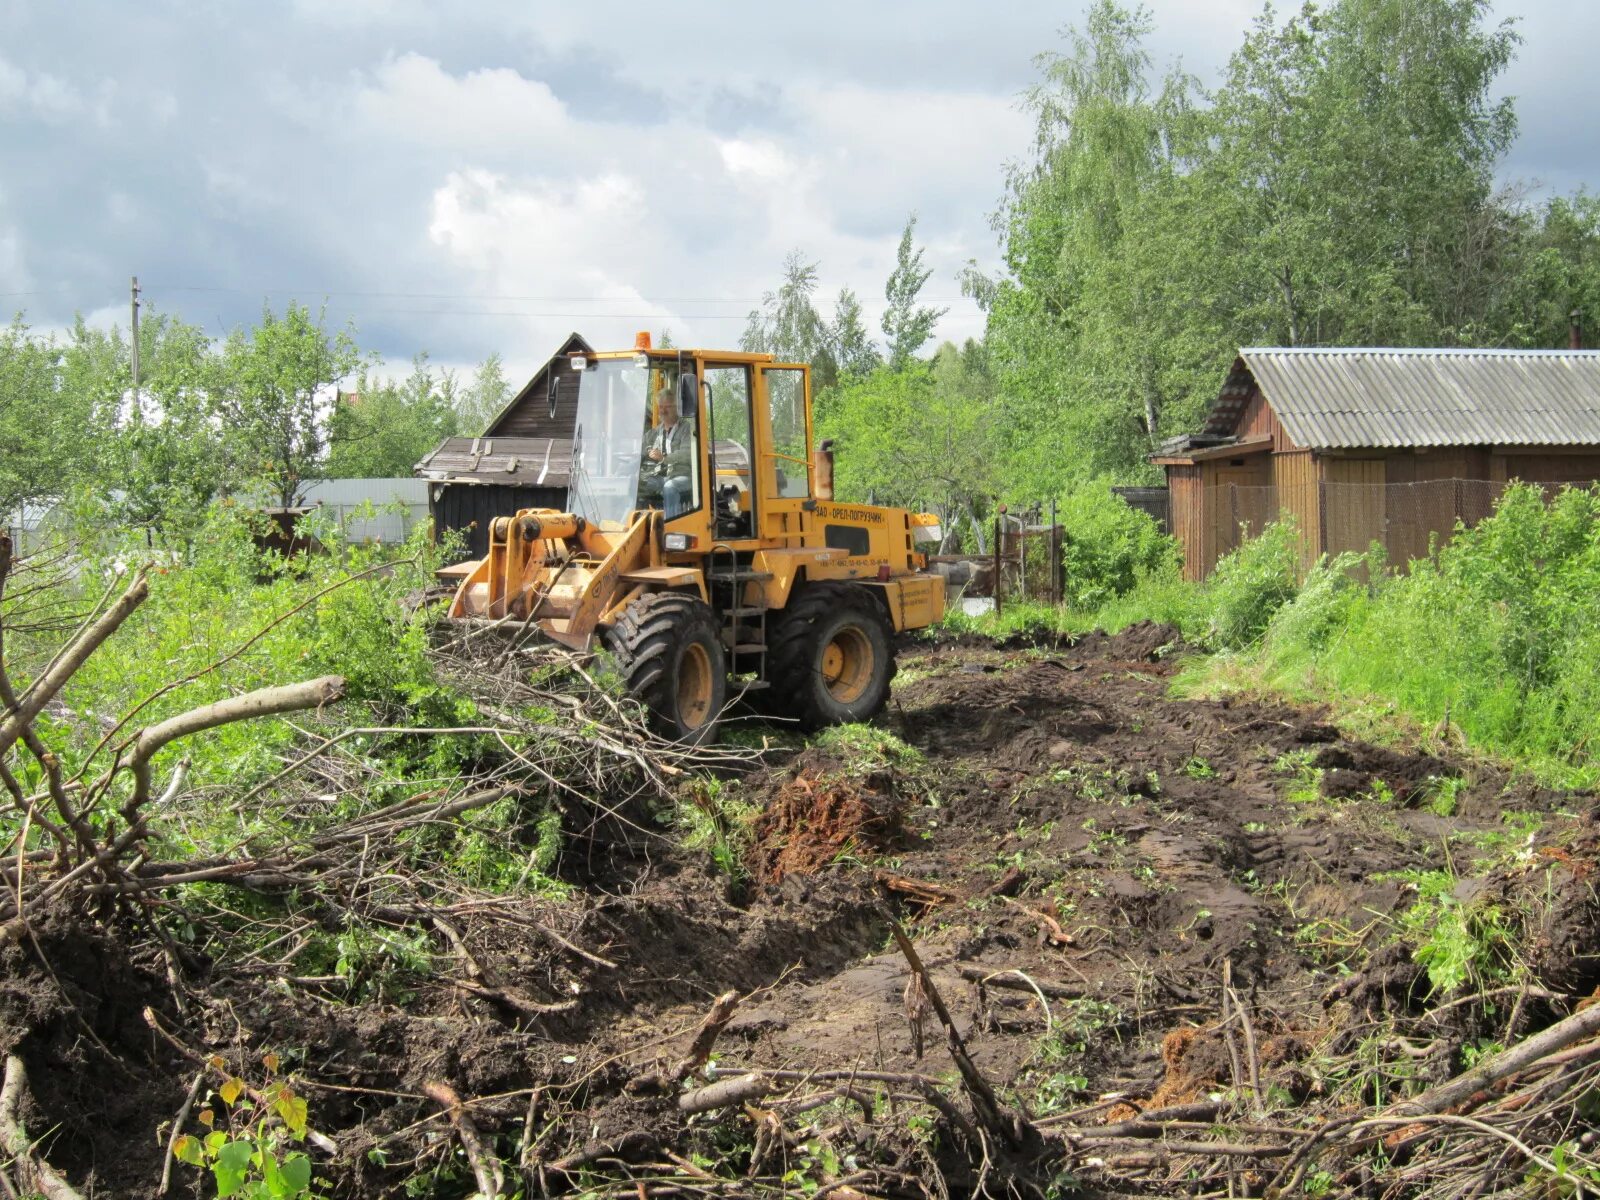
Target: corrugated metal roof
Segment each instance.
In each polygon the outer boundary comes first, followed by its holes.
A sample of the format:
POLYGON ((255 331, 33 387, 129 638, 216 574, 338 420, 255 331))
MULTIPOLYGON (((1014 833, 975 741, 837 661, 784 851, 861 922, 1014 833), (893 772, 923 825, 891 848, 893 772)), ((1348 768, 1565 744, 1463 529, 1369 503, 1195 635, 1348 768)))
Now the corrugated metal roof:
MULTIPOLYGON (((1600 351, 1371 348, 1244 348, 1239 354, 1294 443, 1312 448, 1409 447, 1476 445, 1600 445, 1600 351)), ((1235 400, 1226 385, 1218 403, 1233 409, 1235 400)))
POLYGON ((565 439, 506 437, 453 437, 446 440, 417 464, 416 472, 426 480, 486 484, 505 484, 536 487, 566 487, 569 481, 571 442, 565 439))

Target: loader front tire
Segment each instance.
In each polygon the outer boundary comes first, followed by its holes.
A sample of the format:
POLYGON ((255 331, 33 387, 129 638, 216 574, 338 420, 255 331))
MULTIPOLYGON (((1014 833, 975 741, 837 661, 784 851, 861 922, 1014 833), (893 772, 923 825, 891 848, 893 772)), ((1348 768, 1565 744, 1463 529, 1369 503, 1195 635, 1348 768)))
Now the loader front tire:
POLYGON ((862 585, 832 581, 806 584, 774 620, 769 638, 770 675, 774 702, 807 730, 870 719, 886 705, 895 668, 890 623, 876 599, 862 585))
POLYGON ((647 595, 632 603, 605 634, 606 645, 616 660, 628 691, 645 703, 657 732, 672 740, 697 745, 713 741, 726 699, 727 683, 726 659, 713 609, 695 597, 664 592, 647 595))

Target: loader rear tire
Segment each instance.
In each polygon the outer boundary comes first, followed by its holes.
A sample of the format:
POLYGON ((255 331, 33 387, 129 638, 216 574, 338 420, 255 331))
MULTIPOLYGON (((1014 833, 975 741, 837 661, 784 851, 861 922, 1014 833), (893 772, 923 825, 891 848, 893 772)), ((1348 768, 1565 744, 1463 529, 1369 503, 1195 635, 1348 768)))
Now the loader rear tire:
POLYGON ((769 637, 769 669, 774 703, 807 730, 870 719, 885 707, 895 669, 891 626, 878 601, 861 585, 831 581, 806 584, 775 619, 769 637))
POLYGON ((664 592, 644 596, 629 606, 605 635, 606 645, 616 660, 628 691, 644 703, 658 732, 672 740, 697 745, 713 741, 726 700, 727 684, 726 660, 714 611, 696 597, 664 592))

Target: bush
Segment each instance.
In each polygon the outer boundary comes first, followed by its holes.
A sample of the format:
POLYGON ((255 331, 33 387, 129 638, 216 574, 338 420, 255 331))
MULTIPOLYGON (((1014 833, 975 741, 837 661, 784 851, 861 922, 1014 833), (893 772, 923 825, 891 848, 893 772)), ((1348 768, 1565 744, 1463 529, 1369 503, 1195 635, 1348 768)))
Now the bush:
POLYGON ((1266 633, 1266 644, 1273 650, 1292 648, 1320 650, 1351 623, 1355 607, 1365 601, 1366 591, 1354 573, 1364 561, 1362 556, 1347 552, 1330 559, 1325 554, 1315 563, 1296 595, 1272 615, 1266 633))
POLYGON ((1210 584, 1212 614, 1208 639, 1217 646, 1237 650, 1260 640, 1275 613, 1296 596, 1301 544, 1297 524, 1287 512, 1276 522, 1268 524, 1259 536, 1246 541, 1219 561, 1210 584))
POLYGON ((1575 783, 1593 772, 1593 746, 1600 743, 1600 688, 1593 665, 1600 656, 1600 498, 1589 490, 1565 489, 1547 505, 1539 488, 1519 484, 1507 489, 1494 514, 1471 529, 1459 528, 1450 544, 1411 564, 1405 575, 1386 575, 1369 559, 1370 588, 1363 587, 1349 574, 1354 558, 1318 565, 1295 600, 1279 609, 1265 640, 1266 665, 1281 673, 1307 673, 1348 693, 1380 695, 1427 722, 1448 721, 1479 745, 1543 764, 1547 774, 1575 783))
POLYGON ((1067 497, 1059 510, 1059 519, 1064 528, 1062 550, 1065 581, 1064 596, 1069 606, 1082 610, 1096 609, 1115 597, 1131 592, 1143 578, 1171 569, 1178 561, 1177 541, 1161 533, 1155 521, 1111 492, 1107 483, 1099 482, 1085 485, 1067 497))

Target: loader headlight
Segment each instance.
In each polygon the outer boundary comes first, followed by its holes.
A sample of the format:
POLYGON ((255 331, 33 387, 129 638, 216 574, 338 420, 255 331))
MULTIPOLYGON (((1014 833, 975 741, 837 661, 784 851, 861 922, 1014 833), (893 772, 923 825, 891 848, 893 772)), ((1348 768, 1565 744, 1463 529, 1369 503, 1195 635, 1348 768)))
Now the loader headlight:
POLYGON ((667 533, 664 538, 664 549, 670 552, 686 551, 689 547, 690 537, 684 533, 667 533))

